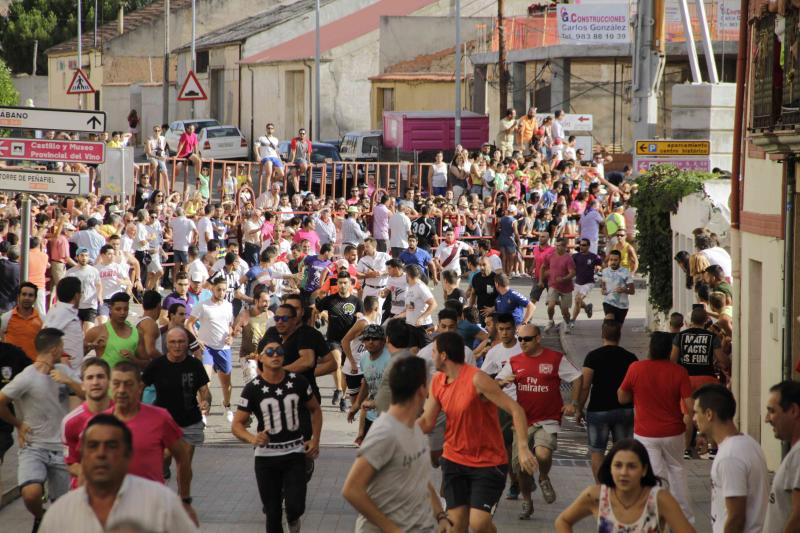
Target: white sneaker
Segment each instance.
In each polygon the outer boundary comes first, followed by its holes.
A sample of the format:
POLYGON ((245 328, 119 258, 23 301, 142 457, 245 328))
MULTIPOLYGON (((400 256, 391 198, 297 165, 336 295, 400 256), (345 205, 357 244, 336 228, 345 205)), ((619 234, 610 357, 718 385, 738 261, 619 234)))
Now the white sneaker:
POLYGON ((226 418, 228 422, 228 423, 232 423, 234 419, 234 415, 233 411, 229 408, 227 408, 226 411, 226 418))
POLYGON ((207 420, 207 416, 204 414, 202 414, 202 422, 205 428, 206 427, 208 426, 207 420))

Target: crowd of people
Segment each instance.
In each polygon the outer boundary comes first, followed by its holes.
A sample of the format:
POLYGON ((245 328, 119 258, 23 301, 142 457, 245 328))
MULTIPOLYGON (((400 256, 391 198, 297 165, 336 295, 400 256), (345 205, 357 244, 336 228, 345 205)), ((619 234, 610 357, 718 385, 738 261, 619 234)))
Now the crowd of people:
MULTIPOLYGON (((212 409, 222 414, 234 437, 254 448, 254 473, 269 532, 300 531, 308 484, 324 438, 322 404, 329 401, 357 426, 358 453, 341 493, 358 512, 357 531, 496 531, 492 517, 501 498, 520 501, 520 520, 532 519, 535 489, 549 506, 556 501, 553 461, 564 416, 584 421, 595 481, 559 516, 554 528, 565 532, 585 516, 596 514, 599 531, 695 531, 684 460, 713 457, 711 514, 715 531, 800 531, 800 384, 785 381, 772 389, 766 415, 778 438, 793 445, 769 489, 765 459, 757 443, 734 426, 736 402, 729 390, 731 318, 730 259, 710 232, 697 230, 695 252, 677 254, 698 300, 688 317, 672 314, 669 332, 654 332, 643 360, 618 345, 636 284, 635 184, 629 171, 604 171, 612 157, 598 152, 588 161, 562 129, 563 112, 538 125, 534 108, 520 120, 511 112, 503 119, 496 149, 488 143, 477 153, 457 148, 450 164, 440 152, 419 188, 405 182, 400 198, 378 189, 368 176, 342 199, 317 196, 286 180, 272 127, 258 142, 259 173, 269 184, 256 196, 249 175, 218 192, 188 196, 157 189, 145 171, 130 202, 96 195, 72 199, 37 196, 33 206, 28 273, 20 273, 20 198, 0 194, 0 458, 18 439, 20 493, 38 531, 109 531, 134 522, 146 531, 197 531, 198 520, 192 499, 193 451, 202 444, 212 409), (602 339, 579 368, 564 353, 542 346, 542 335, 559 327, 570 335, 581 315, 596 315, 589 297, 597 285, 602 297, 602 339), (548 322, 536 325, 532 317, 544 295, 548 322), (332 398, 321 397, 319 379, 333 380, 332 398), (234 396, 232 374, 238 366, 245 387, 234 396), (172 475, 173 459, 178 494, 163 485, 172 475), (217 379, 221 398, 211 397, 210 383, 217 379), (433 468, 441 468, 441 485, 434 484, 433 468), (562 382, 569 386, 569 401, 562 399, 562 382)), ((303 162, 303 148, 293 148, 293 165, 303 162)), ((158 184, 162 166, 155 160, 152 176, 158 184)))

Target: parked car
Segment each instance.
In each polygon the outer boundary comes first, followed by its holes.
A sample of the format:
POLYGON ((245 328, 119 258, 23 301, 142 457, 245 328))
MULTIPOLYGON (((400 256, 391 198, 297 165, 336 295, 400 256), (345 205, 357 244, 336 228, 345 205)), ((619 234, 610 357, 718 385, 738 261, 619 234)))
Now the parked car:
POLYGON ((249 155, 249 146, 247 140, 241 132, 238 127, 230 125, 204 127, 198 135, 199 149, 200 155, 202 159, 216 159, 220 160, 247 159, 249 155))
POLYGON ((216 119, 210 118, 203 118, 199 119, 190 119, 173 121, 169 126, 167 130, 164 134, 167 150, 171 155, 175 155, 178 147, 180 135, 183 134, 187 125, 191 124, 195 124, 195 132, 199 137, 202 131, 206 128, 220 125, 216 119))
MULTIPOLYGON (((314 166, 312 172, 312 183, 317 184, 321 183, 322 169, 321 163, 325 163, 326 179, 326 184, 331 185, 335 165, 335 170, 337 181, 337 190, 339 190, 339 182, 341 181, 344 170, 344 166, 342 163, 342 158, 337 148, 333 144, 318 142, 312 142, 311 162, 314 166)), ((290 141, 282 141, 279 145, 279 154, 284 161, 291 163, 289 159, 290 153, 290 141)), ((307 185, 305 177, 301 177, 301 188, 305 189, 307 185)))
POLYGON ((368 131, 357 131, 347 132, 344 136, 341 143, 340 152, 344 161, 378 161, 383 143, 381 130, 370 130, 368 131))

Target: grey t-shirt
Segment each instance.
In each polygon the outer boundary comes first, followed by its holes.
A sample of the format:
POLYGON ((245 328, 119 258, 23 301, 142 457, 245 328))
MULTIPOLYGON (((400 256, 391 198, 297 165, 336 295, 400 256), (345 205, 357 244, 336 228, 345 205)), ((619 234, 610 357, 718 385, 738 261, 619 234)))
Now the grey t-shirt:
MULTIPOLYGON (((29 365, 7 385, 3 388, 2 392, 13 401, 19 418, 32 429, 29 434, 29 446, 57 451, 63 450, 60 435, 61 420, 69 413, 68 398, 69 390, 67 386, 55 382, 49 375, 41 373, 34 365, 29 365)), ((73 371, 67 366, 59 363, 55 365, 55 369, 77 380, 73 371)))
MULTIPOLYGON (((385 515, 407 533, 431 533, 436 528, 429 496, 428 487, 431 477, 428 440, 416 423, 410 428, 388 413, 383 413, 371 427, 358 453, 377 471, 367 489, 368 495, 385 515)), ((356 533, 379 533, 380 529, 360 514, 356 523, 356 533)))
POLYGON ((386 378, 381 380, 377 391, 374 395, 375 408, 380 413, 387 412, 391 402, 391 390, 390 390, 388 377, 391 369, 395 362, 401 358, 410 357, 414 355, 410 350, 405 348, 399 350, 391 355, 391 358, 384 370, 382 375, 386 378))
POLYGON ((792 512, 792 492, 800 489, 800 440, 791 449, 782 462, 774 477, 768 500, 764 533, 780 533, 784 531, 784 526, 792 512))

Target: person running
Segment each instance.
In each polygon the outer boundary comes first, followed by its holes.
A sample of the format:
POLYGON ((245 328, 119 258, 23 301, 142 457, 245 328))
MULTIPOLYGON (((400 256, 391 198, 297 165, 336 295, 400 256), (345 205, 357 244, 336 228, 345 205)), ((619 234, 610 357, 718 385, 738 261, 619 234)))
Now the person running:
POLYGON ((593 314, 593 304, 585 301, 594 286, 594 277, 598 269, 602 264, 602 260, 597 254, 590 251, 590 241, 585 238, 581 238, 579 244, 579 251, 572 256, 575 266, 576 275, 575 278, 575 300, 572 317, 572 322, 576 321, 581 310, 585 311, 587 318, 591 319, 593 314))
POLYGON ((246 322, 242 328, 242 333, 239 358, 245 385, 257 377, 257 346, 266 333, 271 316, 269 311, 270 297, 266 285, 258 284, 253 291, 253 303, 248 310, 246 322))
POLYGON ((87 333, 89 329, 95 325, 99 303, 103 301, 103 289, 99 273, 96 268, 89 263, 90 254, 88 249, 84 247, 79 247, 76 251, 76 257, 77 265, 67 270, 65 277, 75 277, 80 280, 82 289, 80 295, 80 302, 78 306, 78 313, 83 325, 84 333, 87 333))
POLYGON ((604 297, 603 308, 606 319, 610 319, 623 324, 629 309, 629 295, 635 294, 635 288, 633 278, 629 270, 621 265, 621 254, 613 249, 608 256, 608 266, 602 270, 601 279, 601 292, 604 297))
POLYGON ((360 427, 356 442, 360 444, 374 422, 378 417, 379 413, 375 407, 375 399, 384 377, 385 371, 391 359, 391 355, 386 348, 386 333, 380 325, 368 325, 361 334, 361 340, 367 352, 368 357, 362 357, 360 362, 363 378, 356 398, 349 409, 347 417, 348 422, 352 422, 358 412, 362 409, 362 418, 364 422, 363 431, 360 427))
POLYGON ((191 331, 197 331, 197 339, 204 345, 203 356, 203 363, 209 376, 216 371, 222 390, 223 397, 222 404, 228 421, 232 423, 234 415, 230 402, 232 389, 231 380, 232 365, 231 346, 233 335, 232 327, 234 320, 232 304, 224 298, 228 287, 225 277, 219 276, 212 279, 212 299, 196 303, 185 325, 191 331), (194 329, 196 323, 200 327, 199 331, 194 329))
MULTIPOLYGON (((562 353, 543 347, 540 343, 541 331, 536 325, 521 325, 517 331, 517 337, 523 352, 513 356, 495 378, 502 385, 515 384, 517 401, 525 410, 527 421, 527 431, 522 444, 516 436, 512 451, 524 447, 532 451, 539 466, 539 481, 545 501, 550 504, 556 500, 556 494, 549 477, 553 453, 557 448, 557 438, 562 416, 574 416, 579 420, 582 414, 578 400, 581 388, 582 374, 562 353), (572 402, 564 406, 561 395, 561 380, 571 384, 572 402)), ((512 467, 517 475, 523 500, 521 519, 530 519, 533 513, 532 496, 532 478, 521 468, 516 454, 512 454, 512 467)))
POLYGON ((361 335, 369 325, 381 325, 381 316, 377 306, 378 300, 376 296, 366 296, 363 302, 364 307, 362 316, 358 318, 342 340, 342 348, 345 358, 342 369, 347 388, 346 393, 351 404, 354 402, 359 391, 363 377, 361 366, 361 360, 368 352, 361 335))
POLYGON ((559 238, 555 251, 544 258, 539 281, 539 288, 543 290, 546 279, 548 290, 547 310, 549 322, 547 330, 551 331, 555 329, 554 315, 556 304, 560 306, 563 319, 569 330, 574 327, 574 323, 570 319, 570 309, 572 302, 572 295, 574 288, 573 279, 576 273, 574 262, 568 251, 568 238, 559 238))
POLYGON ((61 439, 65 452, 65 464, 72 477, 71 488, 75 488, 80 485, 83 478, 79 448, 80 444, 81 434, 90 419, 108 409, 111 403, 108 393, 110 380, 110 367, 106 361, 98 357, 93 357, 84 360, 81 366, 81 386, 87 400, 65 416, 61 423, 61 439))
MULTIPOLYGON (((722 368, 727 368, 727 358, 723 354, 720 338, 704 327, 709 319, 705 307, 697 307, 692 310, 689 327, 679 333, 674 337, 671 355, 671 360, 685 368, 688 372, 693 391, 697 390, 704 385, 718 383, 716 375, 718 365, 722 368)), ((685 446, 684 459, 690 459, 694 457, 695 451, 692 445, 694 426, 690 425, 687 429, 684 442, 685 446)))
POLYGON ((340 270, 337 276, 338 293, 329 295, 316 301, 315 306, 322 319, 328 322, 327 333, 327 342, 338 367, 334 375, 335 390, 332 401, 333 406, 337 405, 342 413, 346 410, 345 392, 346 386, 340 368, 343 363, 342 340, 357 320, 357 316, 364 311, 361 299, 352 294, 352 279, 347 270, 340 270))
POLYGON ((654 474, 667 480, 670 488, 688 519, 693 522, 693 513, 689 500, 687 474, 682 456, 683 438, 687 426, 692 425, 691 414, 693 407, 691 397, 692 391, 688 373, 684 368, 669 360, 673 336, 666 332, 654 332, 650 338, 649 359, 631 364, 617 393, 619 403, 623 405, 633 403, 635 413, 634 422, 634 437, 646 447, 654 474))
POLYGON ((81 436, 81 470, 84 474, 84 484, 56 501, 46 514, 40 529, 41 533, 81 532, 86 533, 123 533, 157 531, 176 533, 198 533, 197 520, 172 490, 161 483, 142 478, 130 472, 135 460, 134 439, 133 431, 115 416, 108 414, 98 414, 89 421, 81 436))
POLYGON ((377 242, 375 238, 369 237, 364 240, 363 250, 363 254, 359 259, 356 266, 359 279, 363 280, 363 285, 362 296, 375 296, 379 298, 379 308, 383 309, 383 304, 384 298, 380 295, 385 288, 388 278, 387 263, 392 257, 384 251, 377 251, 377 242))
POLYGON ((44 485, 48 484, 48 500, 55 501, 69 490, 69 473, 65 464, 60 436, 60 422, 68 414, 68 390, 79 396, 83 395, 80 384, 69 367, 59 362, 63 351, 63 332, 52 328, 44 328, 36 335, 35 346, 37 353, 36 361, 28 366, 0 391, 0 419, 17 429, 19 452, 17 480, 25 507, 34 516, 33 533, 38 530, 44 511, 43 507, 44 485), (19 418, 10 409, 11 401, 16 405, 19 418))
POLYGON ((360 448, 342 489, 342 495, 359 513, 355 529, 356 533, 377 533, 383 531, 433 531, 437 524, 445 528, 451 525, 431 481, 431 471, 424 459, 428 446, 426 438, 416 421, 427 397, 427 374, 425 362, 418 358, 407 358, 395 363, 388 376, 392 397, 390 409, 376 421, 360 448))
POLYGON ((93 348, 97 356, 103 358, 109 365, 113 369, 119 361, 128 360, 143 369, 150 361, 146 358, 143 340, 140 336, 137 329, 128 322, 130 296, 126 293, 117 293, 109 299, 109 322, 92 328, 86 333, 84 342, 86 353, 93 348))
POLYGON ((510 287, 510 278, 504 273, 495 275, 495 289, 496 295, 493 308, 484 309, 484 313, 512 314, 516 325, 525 324, 529 323, 535 311, 535 304, 529 300, 516 290, 510 287))
POLYGON ((555 520, 556 533, 572 533, 574 525, 590 515, 597 515, 597 530, 603 532, 648 533, 663 531, 665 526, 675 533, 694 533, 695 529, 684 516, 676 500, 667 489, 662 487, 660 478, 655 475, 646 448, 635 439, 624 439, 613 446, 598 470, 599 484, 588 487, 555 520))
POLYGON ((433 377, 428 398, 419 424, 424 433, 430 433, 434 428, 439 411, 444 411, 447 418, 444 449, 441 461, 443 477, 443 491, 447 506, 448 521, 453 524, 454 531, 466 532, 468 528, 479 533, 496 531, 492 518, 492 514, 501 496, 504 487, 508 462, 497 412, 497 407, 511 414, 519 444, 518 457, 522 470, 532 474, 536 468, 536 460, 526 445, 527 427, 524 409, 502 392, 498 384, 486 374, 471 366, 464 364, 465 356, 463 340, 458 333, 448 332, 436 336, 433 355, 435 366, 439 372, 433 377))
MULTIPOLYGON (((204 443, 204 423, 202 419, 202 412, 208 412, 211 396, 208 386, 209 378, 201 361, 189 355, 189 337, 184 327, 177 327, 169 330, 166 335, 167 350, 164 356, 153 359, 142 374, 142 380, 146 386, 153 386, 157 395, 154 404, 167 410, 183 433, 183 438, 189 446, 189 462, 193 459, 195 448, 204 443)), ((170 457, 166 457, 165 473, 169 471, 170 457)))
POLYGON ((433 323, 432 314, 437 309, 438 305, 431 291, 427 285, 420 280, 421 272, 415 265, 410 265, 405 268, 407 286, 407 290, 405 296, 405 311, 397 316, 404 316, 407 324, 418 329, 423 334, 432 328, 433 323))
POLYGON ((258 357, 259 376, 243 388, 231 428, 232 433, 240 440, 254 446, 256 483, 267 519, 266 528, 267 533, 282 533, 282 508, 285 508, 289 531, 293 533, 300 531, 300 520, 305 510, 307 484, 306 469, 306 457, 313 459, 318 457, 323 413, 308 381, 302 375, 284 370, 284 352, 279 338, 268 337, 258 357), (306 410, 311 420, 312 433, 310 439, 304 438, 299 413, 306 410), (256 433, 248 430, 248 419, 253 414, 257 420, 256 433))
POLYGON ((770 388, 766 409, 766 422, 771 425, 776 438, 788 445, 789 449, 774 476, 770 490, 765 522, 764 533, 786 533, 800 530, 800 382, 787 380, 770 388))
POLYGON ((719 384, 707 384, 694 391, 692 397, 694 401, 694 420, 699 431, 716 442, 719 447, 711 468, 711 520, 714 533, 723 533, 736 530, 746 533, 761 533, 767 508, 768 494, 768 473, 765 457, 758 442, 750 436, 741 434, 733 421, 736 410, 736 402, 730 390, 719 384))
POLYGON ((605 456, 609 434, 613 444, 633 436, 634 411, 630 406, 624 406, 619 403, 617 396, 617 390, 623 381, 629 367, 639 359, 634 354, 619 346, 621 334, 621 323, 604 319, 601 329, 603 346, 589 352, 584 359, 582 371, 583 377, 581 395, 578 402, 582 409, 591 393, 585 416, 592 471, 597 483, 599 468, 605 456))

